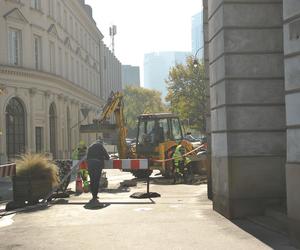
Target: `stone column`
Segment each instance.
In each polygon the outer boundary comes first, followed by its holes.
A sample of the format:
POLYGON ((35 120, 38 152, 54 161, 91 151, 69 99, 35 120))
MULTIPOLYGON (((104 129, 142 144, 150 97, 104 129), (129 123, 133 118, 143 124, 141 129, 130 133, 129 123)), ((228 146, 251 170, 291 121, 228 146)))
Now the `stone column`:
POLYGON ((49 120, 50 122, 49 109, 50 105, 49 98, 51 93, 50 91, 46 91, 44 94, 45 98, 45 111, 44 109, 45 115, 45 129, 44 136, 45 134, 44 146, 45 152, 50 152, 50 141, 49 137, 50 133, 49 120))
POLYGON ((58 155, 57 156, 58 159, 62 159, 64 157, 63 153, 64 149, 64 141, 65 129, 64 118, 65 114, 64 109, 64 96, 63 94, 59 94, 58 96, 57 112, 57 147, 58 147, 57 151, 56 151, 58 155))
POLYGON ((238 0, 234 1, 218 0, 208 0, 209 40, 210 99, 211 107, 212 159, 213 208, 228 218, 234 218, 263 213, 266 206, 283 201, 286 193, 285 182, 285 162, 286 142, 283 59, 282 0, 272 0, 266 1, 256 0, 250 1, 238 0))
POLYGON ((286 97, 287 129, 287 156, 286 171, 287 193, 287 201, 288 215, 290 223, 290 232, 292 237, 295 241, 296 245, 300 248, 300 201, 299 197, 300 183, 300 106, 300 70, 299 72, 300 59, 300 1, 296 0, 284 0, 284 43, 285 65, 285 83, 286 97))
POLYGON ((30 110, 28 111, 29 123, 28 122, 29 126, 28 140, 29 151, 32 152, 36 152, 35 131, 35 110, 33 105, 34 101, 35 100, 33 100, 37 91, 35 88, 30 88, 32 89, 29 89, 29 105, 30 110))

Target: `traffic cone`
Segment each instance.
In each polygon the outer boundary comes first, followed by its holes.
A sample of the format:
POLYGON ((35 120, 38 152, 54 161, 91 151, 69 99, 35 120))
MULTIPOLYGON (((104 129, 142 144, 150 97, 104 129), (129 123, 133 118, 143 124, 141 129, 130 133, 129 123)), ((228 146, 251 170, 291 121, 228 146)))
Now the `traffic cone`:
POLYGON ((83 186, 82 179, 80 173, 77 174, 76 183, 76 190, 75 190, 77 194, 79 194, 83 192, 83 186))

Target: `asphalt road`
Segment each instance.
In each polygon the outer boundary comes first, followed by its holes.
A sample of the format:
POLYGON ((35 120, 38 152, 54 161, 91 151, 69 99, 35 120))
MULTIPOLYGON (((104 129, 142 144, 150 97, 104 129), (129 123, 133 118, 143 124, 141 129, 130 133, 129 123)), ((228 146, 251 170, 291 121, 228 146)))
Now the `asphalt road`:
POLYGON ((269 231, 246 220, 230 221, 213 211, 211 201, 206 198, 206 185, 174 185, 158 176, 154 177, 151 182, 150 190, 161 194, 160 198, 137 200, 128 197, 134 192, 142 192, 146 190, 146 183, 138 182, 136 187, 127 188, 119 186, 121 181, 134 178, 128 173, 121 173, 116 170, 108 172, 109 186, 99 194, 101 206, 93 207, 88 204, 91 194, 83 194, 79 196, 73 196, 69 199, 60 201, 42 210, 32 211, 6 216, 0 219, 0 249, 53 249, 57 250, 64 249, 141 249, 145 250, 150 249, 242 249, 293 249, 286 238, 279 234, 269 231))

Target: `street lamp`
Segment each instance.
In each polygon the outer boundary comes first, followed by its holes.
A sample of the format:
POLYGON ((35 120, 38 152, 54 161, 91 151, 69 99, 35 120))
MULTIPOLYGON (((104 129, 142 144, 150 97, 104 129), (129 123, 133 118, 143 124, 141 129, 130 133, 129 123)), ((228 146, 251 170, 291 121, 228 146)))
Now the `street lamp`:
POLYGON ((195 68, 199 65, 198 58, 197 60, 197 55, 200 50, 204 48, 204 46, 201 46, 196 52, 194 56, 193 64, 195 68))

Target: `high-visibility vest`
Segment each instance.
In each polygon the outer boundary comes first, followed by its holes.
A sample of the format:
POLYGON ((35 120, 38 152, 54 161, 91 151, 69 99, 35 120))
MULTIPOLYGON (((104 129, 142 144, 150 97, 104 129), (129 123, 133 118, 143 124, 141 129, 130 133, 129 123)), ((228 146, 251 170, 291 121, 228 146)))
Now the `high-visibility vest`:
MULTIPOLYGON (((176 148, 174 154, 173 153, 174 163, 177 168, 179 166, 179 162, 183 160, 182 154, 181 154, 180 150, 181 146, 182 148, 183 146, 179 144, 176 148)), ((192 161, 187 157, 185 157, 184 165, 185 163, 185 165, 189 163, 190 162, 192 161)))

